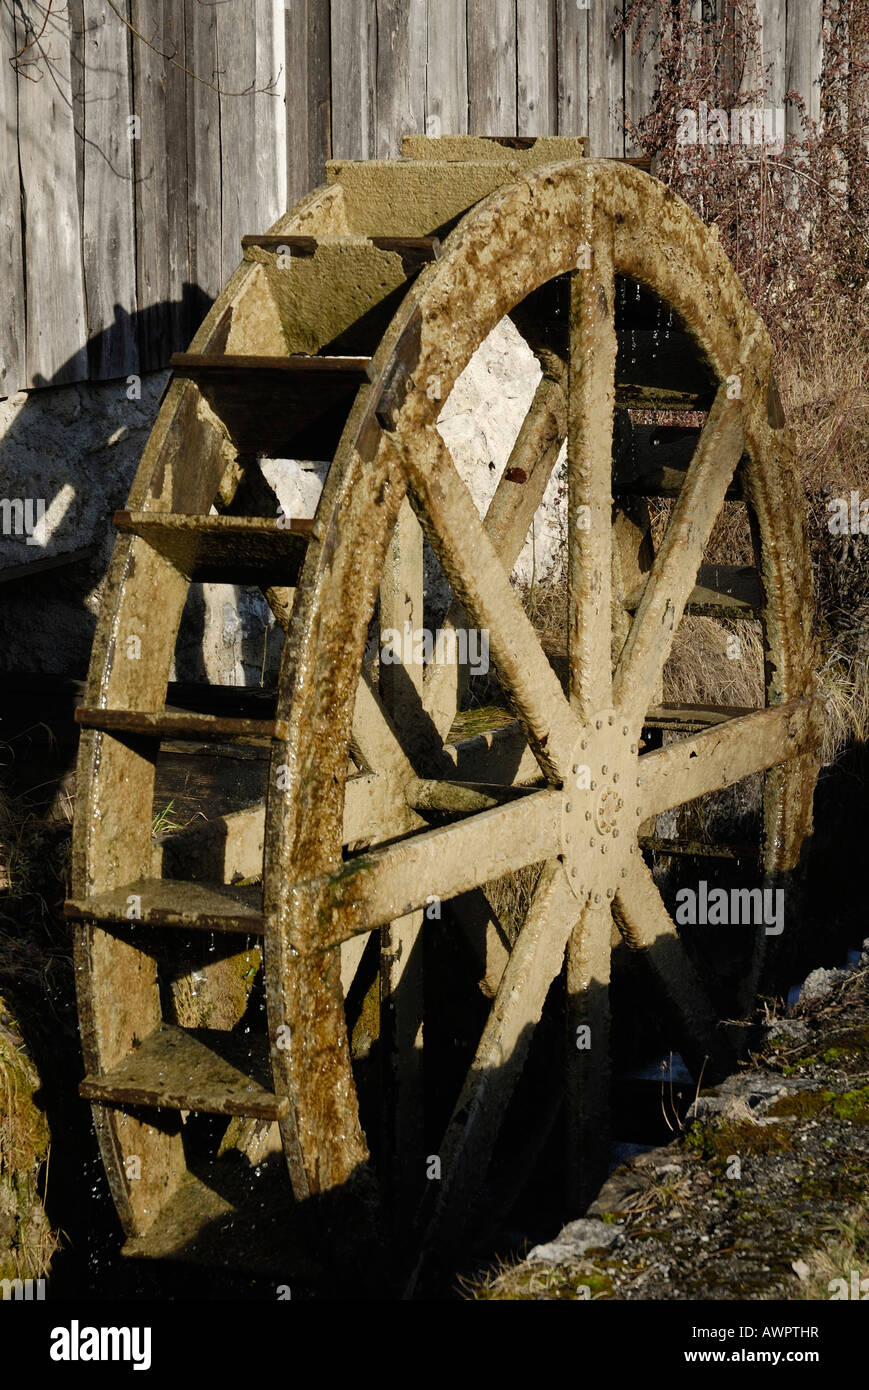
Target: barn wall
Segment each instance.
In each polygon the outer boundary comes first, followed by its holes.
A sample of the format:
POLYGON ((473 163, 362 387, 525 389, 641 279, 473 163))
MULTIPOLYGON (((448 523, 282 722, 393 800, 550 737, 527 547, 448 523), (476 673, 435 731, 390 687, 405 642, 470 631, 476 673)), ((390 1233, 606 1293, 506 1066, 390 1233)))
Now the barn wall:
MULTIPOLYGON (((170 353, 184 348, 240 257, 240 236, 266 227, 322 179, 326 158, 397 156, 404 133, 587 134, 593 155, 636 154, 630 130, 654 97, 656 37, 651 30, 638 51, 611 30, 622 14, 622 0, 292 0, 8 0, 0 6, 0 498, 40 500, 53 520, 43 543, 30 543, 24 534, 0 534, 0 668, 83 674, 112 532, 111 513, 123 500, 158 402, 170 353)), ((764 65, 772 66, 775 91, 802 90, 810 114, 818 114, 821 0, 756 0, 764 23, 764 65)), ((216 595, 202 620, 205 670, 211 679, 249 681, 260 658, 244 635, 262 614, 234 626, 232 595, 216 595)), ((717 0, 696 0, 697 12, 711 16, 717 0)), ((493 422, 491 455, 502 448, 493 422)))
MULTIPOLYGON (((636 54, 629 36, 612 39, 624 0, 341 0, 225 0, 217 6, 192 0, 53 0, 43 33, 44 0, 9 0, 0 11, 0 393, 81 380, 104 380, 157 369, 188 343, 205 310, 238 263, 241 234, 264 228, 321 179, 324 159, 397 156, 402 133, 588 134, 594 155, 635 153, 624 123, 642 117, 654 93, 655 32, 649 31, 636 54)), ((756 0, 765 27, 764 66, 771 65, 775 91, 799 90, 812 114, 818 114, 822 0, 756 0)), ((708 0, 697 0, 698 13, 712 14, 708 0)))

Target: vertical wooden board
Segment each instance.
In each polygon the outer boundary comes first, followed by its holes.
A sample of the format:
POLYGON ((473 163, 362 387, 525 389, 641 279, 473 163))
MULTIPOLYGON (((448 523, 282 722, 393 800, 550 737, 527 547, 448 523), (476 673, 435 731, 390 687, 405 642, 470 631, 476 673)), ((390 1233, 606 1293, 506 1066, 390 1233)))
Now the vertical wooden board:
POLYGON ((85 159, 84 126, 85 72, 85 35, 84 0, 66 0, 69 18, 70 40, 71 93, 76 152, 76 177, 78 205, 81 213, 84 205, 84 165, 85 159))
MULTIPOLYGON (((189 96, 194 84, 176 64, 187 61, 185 0, 162 0, 164 52, 177 55, 174 62, 165 64, 163 82, 165 93, 165 116, 169 139, 167 147, 167 205, 166 226, 168 233, 168 300, 172 344, 185 348, 202 319, 206 306, 204 299, 196 300, 190 261, 189 226, 189 169, 188 112, 189 96)), ((168 363, 165 347, 159 365, 164 366, 168 363)))
POLYGON ((331 66, 330 0, 308 0, 308 30, 309 36, 308 55, 308 176, 309 188, 314 188, 325 181, 324 164, 332 155, 332 91, 331 66))
MULTIPOLYGON (((167 64, 150 46, 136 39, 132 53, 133 99, 134 113, 138 118, 138 138, 132 141, 135 180, 136 264, 139 360, 143 371, 158 368, 164 359, 169 335, 168 301, 170 296, 167 243, 168 180, 166 90, 167 64)), ((162 46, 163 32, 163 13, 155 26, 152 5, 146 0, 131 0, 131 22, 137 30, 162 46)))
POLYGON ((324 180, 324 165, 332 150, 331 132, 330 11, 329 0, 294 0, 285 10, 286 125, 287 175, 288 205, 292 206, 324 180))
POLYGON ((580 8, 575 0, 557 0, 556 13, 557 57, 557 130, 559 135, 570 136, 587 135, 588 128, 588 10, 580 8))
POLYGON ((254 106, 255 112, 255 148, 256 180, 254 204, 248 211, 246 230, 265 231, 287 209, 286 87, 284 22, 286 13, 283 0, 256 0, 256 61, 254 106))
MULTIPOLYGON (((26 384, 37 386, 82 380, 87 376, 86 330, 81 251, 81 230, 77 197, 75 142, 73 123, 68 12, 64 9, 49 14, 42 37, 32 50, 43 76, 37 81, 18 74, 19 151, 25 227, 26 343, 26 384)), ((16 35, 19 48, 33 36, 33 30, 27 33, 21 11, 16 11, 16 35)))
POLYGON ((632 134, 632 128, 636 129, 644 116, 648 114, 653 104, 656 88, 655 66, 660 57, 660 26, 658 14, 654 12, 641 35, 638 48, 634 52, 634 41, 639 36, 636 28, 628 31, 624 38, 625 87, 625 154, 636 155, 645 153, 642 141, 632 134))
POLYGON ((241 259, 241 236, 251 229, 257 196, 256 119, 255 104, 257 27, 246 0, 243 5, 227 4, 216 7, 218 68, 221 93, 219 100, 221 229, 220 287, 229 279, 241 259))
POLYGON ((517 5, 517 128, 520 135, 553 135, 557 133, 557 85, 556 62, 555 9, 553 0, 525 0, 517 5))
POLYGON ((593 0, 588 12, 589 140, 588 154, 592 157, 622 157, 624 153, 624 45, 622 36, 613 39, 612 30, 622 16, 621 0, 593 0))
POLYGON ((514 0, 467 0, 469 132, 478 135, 515 135, 517 131, 516 86, 516 13, 514 0))
POLYGON ((332 0, 330 9, 331 31, 332 153, 336 159, 369 159, 374 156, 375 142, 377 18, 376 0, 332 0))
POLYGON ((436 136, 468 133, 468 60, 467 37, 467 0, 430 0, 427 19, 426 130, 426 134, 436 136))
MULTIPOLYGON (((734 104, 735 76, 735 64, 734 35, 737 5, 736 0, 716 0, 716 15, 715 38, 717 50, 717 75, 714 87, 714 96, 717 105, 730 109, 734 104)), ((628 56, 626 47, 626 84, 628 56)))
POLYGON ((220 99, 216 90, 219 74, 217 43, 217 17, 215 7, 194 3, 185 9, 186 64, 201 80, 188 79, 187 100, 188 238, 191 291, 204 312, 222 287, 221 164, 220 99))
POLYGON ((398 157, 401 152, 402 135, 425 132, 425 79, 428 0, 376 0, 377 33, 376 112, 375 157, 380 158, 398 157))
POLYGON ((681 59, 682 78, 689 83, 697 67, 702 62, 705 49, 708 45, 709 35, 710 3, 713 7, 713 15, 717 0, 689 0, 687 11, 692 26, 682 46, 681 59))
POLYGON ((714 69, 715 77, 708 91, 708 105, 731 107, 735 81, 734 55, 730 41, 736 25, 742 29, 742 20, 755 0, 690 0, 689 9, 690 18, 696 28, 685 45, 682 62, 686 80, 691 81, 697 65, 701 62, 714 69))
POLYGON ((313 134, 312 128, 313 114, 308 111, 308 73, 309 61, 307 0, 298 0, 285 8, 285 67, 287 178, 289 206, 294 206, 309 190, 309 149, 313 134))
MULTIPOLYGON (((804 100, 806 116, 815 122, 820 118, 820 82, 823 42, 822 16, 823 12, 823 0, 787 0, 786 25, 786 63, 785 90, 797 91, 804 100)), ((788 133, 799 137, 803 134, 802 112, 792 104, 787 109, 786 126, 788 133)))
POLYGON ((786 0, 753 0, 755 16, 759 25, 755 50, 747 53, 740 83, 740 91, 747 94, 766 90, 765 104, 775 107, 783 107, 784 101, 786 66, 786 0))
POLYGON ((132 108, 129 57, 129 31, 104 0, 84 0, 83 14, 84 56, 84 165, 82 243, 86 299, 89 367, 92 379, 105 379, 125 375, 137 366, 135 335, 136 265, 133 195, 132 108))
POLYGON ((786 0, 759 0, 761 27, 760 41, 762 46, 762 78, 767 83, 767 102, 775 107, 783 106, 786 87, 786 0))
POLYGON ((183 298, 189 293, 187 206, 187 139, 186 126, 187 78, 176 64, 185 64, 184 0, 131 0, 131 23, 148 42, 135 38, 132 47, 133 112, 138 118, 138 138, 132 141, 135 177, 136 256, 139 358, 142 371, 166 367, 171 352, 187 345, 194 325, 183 298), (175 62, 168 61, 162 54, 174 55, 175 62))
POLYGON ((21 192, 18 161, 18 106, 16 74, 10 61, 17 49, 12 11, 5 5, 0 7, 0 397, 11 395, 24 386, 26 370, 24 346, 25 334, 24 270, 21 219, 21 192))

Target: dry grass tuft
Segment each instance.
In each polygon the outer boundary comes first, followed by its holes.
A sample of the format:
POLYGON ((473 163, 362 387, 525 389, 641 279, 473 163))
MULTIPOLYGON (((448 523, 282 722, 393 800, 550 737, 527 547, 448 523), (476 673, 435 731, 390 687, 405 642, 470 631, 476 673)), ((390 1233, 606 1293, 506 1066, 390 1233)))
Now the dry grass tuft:
POLYGON ((542 865, 530 865, 517 872, 508 874, 486 885, 486 895, 504 930, 511 941, 515 941, 529 909, 542 865))
POLYGON ((59 1243, 46 1217, 39 1188, 41 1178, 48 1165, 50 1138, 46 1117, 33 1098, 40 1087, 40 1077, 28 1057, 0 997, 0 1278, 39 1278, 46 1274, 59 1243))
POLYGON ((796 446, 797 471, 808 496, 830 489, 834 496, 854 486, 869 494, 869 342, 854 333, 851 323, 831 314, 825 322, 824 331, 795 346, 790 354, 779 356, 777 374, 781 397, 796 446))
POLYGON ((670 657, 664 667, 663 698, 669 702, 691 704, 715 704, 746 707, 761 706, 764 701, 764 666, 762 632, 759 622, 742 621, 725 624, 714 619, 700 616, 686 616, 677 630, 670 657))
POLYGON ((855 1211, 850 1220, 846 1219, 837 1223, 837 1230, 828 1239, 821 1249, 813 1252, 800 1275, 802 1281, 798 1298, 811 1301, 830 1300, 835 1292, 842 1298, 842 1287, 833 1285, 833 1280, 843 1280, 847 1297, 852 1296, 854 1271, 858 1281, 869 1278, 869 1215, 864 1211, 855 1211))
POLYGON ((822 762, 826 765, 832 763, 842 751, 854 742, 862 744, 869 742, 869 666, 865 657, 847 656, 835 650, 828 654, 819 674, 820 687, 825 697, 825 717, 822 762))

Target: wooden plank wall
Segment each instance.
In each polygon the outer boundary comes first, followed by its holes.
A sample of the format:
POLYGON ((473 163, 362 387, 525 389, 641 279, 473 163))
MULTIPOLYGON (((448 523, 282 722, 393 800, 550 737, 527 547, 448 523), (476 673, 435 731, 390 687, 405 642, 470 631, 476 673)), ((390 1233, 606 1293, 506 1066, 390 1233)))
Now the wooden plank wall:
MULTIPOLYGON (((164 366, 171 351, 186 346, 209 304, 238 263, 240 235, 265 228, 322 179, 325 159, 394 157, 403 133, 588 134, 592 154, 615 156, 639 152, 634 132, 655 93, 656 34, 651 30, 636 53, 629 36, 612 38, 625 0, 221 0, 52 0, 45 32, 37 36, 45 0, 0 3, 0 395, 48 383, 115 378, 164 366)), ((763 27, 763 67, 771 67, 773 105, 791 88, 803 93, 809 115, 818 117, 822 0, 753 0, 763 27)), ((732 0, 692 0, 697 14, 721 16, 732 0)))

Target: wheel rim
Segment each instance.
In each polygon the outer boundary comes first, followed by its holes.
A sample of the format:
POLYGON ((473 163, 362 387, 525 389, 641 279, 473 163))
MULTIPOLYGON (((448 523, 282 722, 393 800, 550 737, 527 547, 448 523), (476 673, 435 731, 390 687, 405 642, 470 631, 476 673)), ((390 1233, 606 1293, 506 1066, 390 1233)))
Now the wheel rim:
MULTIPOLYGON (((266 961, 271 1032, 288 1026, 291 1045, 272 1052, 277 1087, 291 1102, 283 1132, 297 1197, 369 1190, 368 1152, 359 1120, 340 986, 338 942, 419 910, 428 896, 468 891, 502 871, 545 859, 546 868, 508 964, 472 1069, 439 1154, 444 1174, 428 1212, 428 1246, 447 1245, 482 1167, 524 1054, 516 1033, 535 1021, 566 952, 570 1032, 587 1025, 597 1045, 575 1053, 571 1112, 576 1194, 589 1191, 582 1150, 606 1111, 610 898, 624 939, 647 954, 696 1060, 721 1050, 711 1009, 625 823, 781 762, 789 765, 768 780, 765 870, 790 870, 809 823, 814 743, 808 572, 796 508, 787 506, 786 441, 770 424, 770 344, 714 236, 660 185, 629 169, 591 161, 541 170, 490 197, 464 218, 439 261, 412 290, 375 358, 376 380, 359 394, 323 494, 284 656, 278 715, 287 722, 287 740, 275 750, 267 821, 266 912, 276 925, 266 961), (492 657, 549 788, 441 830, 419 832, 405 844, 342 861, 343 789, 365 638, 389 544, 407 485, 421 522, 453 588, 477 627, 489 629, 492 657), (572 348, 595 365, 591 372, 574 371, 569 384, 571 587, 570 702, 564 696, 434 425, 461 369, 496 323, 542 285, 573 270, 572 348), (614 366, 613 277, 617 271, 650 285, 685 318, 721 383, 740 377, 741 400, 720 387, 704 430, 699 462, 690 474, 613 678, 597 657, 610 649, 610 485, 614 366), (769 704, 779 706, 726 729, 638 758, 636 747, 666 633, 677 625, 744 443, 746 486, 761 537, 769 704), (601 802, 591 811, 610 858, 570 850, 584 830, 564 788, 587 756, 589 766, 608 767, 600 797, 643 779, 618 824, 600 832, 601 802), (591 245, 591 265, 576 272, 578 250, 591 245), (575 878, 591 892, 591 906, 577 900, 575 878), (290 771, 283 794, 274 791, 279 768, 290 771), (577 532, 574 522, 584 506, 590 525, 577 532), (503 1084, 485 1082, 497 1065, 503 1084)), ((390 777, 397 794, 414 772, 397 756, 390 777)))

